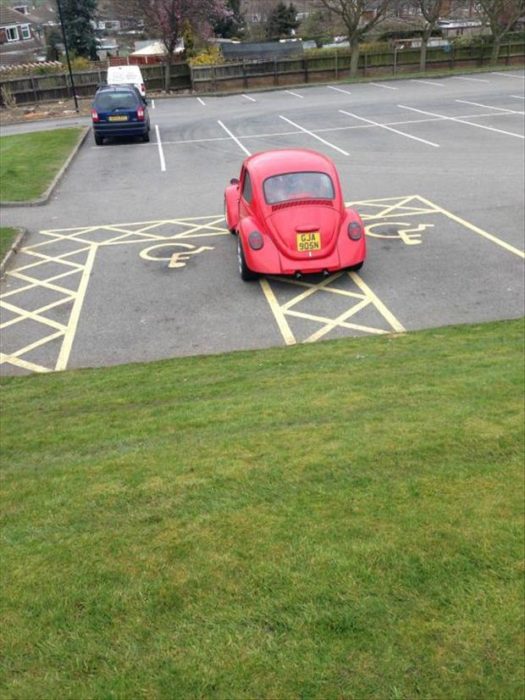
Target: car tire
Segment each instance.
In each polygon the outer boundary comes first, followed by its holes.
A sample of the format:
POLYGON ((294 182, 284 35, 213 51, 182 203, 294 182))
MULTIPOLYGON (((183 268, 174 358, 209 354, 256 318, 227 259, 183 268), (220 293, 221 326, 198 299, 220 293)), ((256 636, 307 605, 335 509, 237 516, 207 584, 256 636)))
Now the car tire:
POLYGON ((104 141, 104 137, 99 134, 95 133, 94 134, 94 138, 96 145, 102 146, 104 141))
POLYGON ((149 129, 143 136, 143 142, 147 142, 146 143, 150 141, 150 136, 149 129))
POLYGON ((240 235, 237 235, 237 253, 239 272, 240 276, 243 281, 251 281, 257 279, 258 275, 255 273, 247 266, 242 246, 240 235))

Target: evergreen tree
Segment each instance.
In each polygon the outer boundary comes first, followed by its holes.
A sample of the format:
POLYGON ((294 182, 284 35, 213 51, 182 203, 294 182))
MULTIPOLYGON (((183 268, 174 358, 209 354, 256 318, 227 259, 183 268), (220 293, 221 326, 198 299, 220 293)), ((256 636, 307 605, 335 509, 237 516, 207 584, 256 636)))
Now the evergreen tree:
POLYGON ((95 35, 95 30, 93 24, 97 7, 97 0, 56 0, 61 6, 68 49, 77 56, 81 56, 91 60, 97 60, 97 47, 95 35))
POLYGON ((269 15, 266 26, 266 37, 274 39, 283 38, 291 36, 292 31, 298 27, 300 22, 296 20, 297 10, 291 2, 287 7, 281 0, 274 8, 269 15))
POLYGON ((234 38, 240 38, 244 31, 244 16, 240 8, 241 0, 226 0, 225 6, 226 12, 213 23, 213 29, 215 34, 220 37, 229 39, 234 38))

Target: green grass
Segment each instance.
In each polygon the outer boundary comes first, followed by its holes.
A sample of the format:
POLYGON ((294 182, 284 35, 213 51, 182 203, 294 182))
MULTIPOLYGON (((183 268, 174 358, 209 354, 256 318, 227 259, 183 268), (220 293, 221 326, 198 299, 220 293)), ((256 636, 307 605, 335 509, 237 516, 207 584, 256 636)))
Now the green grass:
POLYGON ((13 244, 16 238, 19 233, 19 229, 6 227, 0 227, 0 261, 2 261, 4 257, 7 253, 13 244))
POLYGON ((45 131, 0 137, 0 201, 27 201, 35 199, 43 195, 66 160, 77 142, 83 129, 77 128, 62 128, 51 131, 45 131))
POLYGON ((507 700, 523 697, 523 500, 523 320, 464 327, 451 327, 392 337, 351 339, 309 345, 2 380, 2 625, 3 665, 0 696, 11 699, 88 698, 354 699, 373 698, 507 700))

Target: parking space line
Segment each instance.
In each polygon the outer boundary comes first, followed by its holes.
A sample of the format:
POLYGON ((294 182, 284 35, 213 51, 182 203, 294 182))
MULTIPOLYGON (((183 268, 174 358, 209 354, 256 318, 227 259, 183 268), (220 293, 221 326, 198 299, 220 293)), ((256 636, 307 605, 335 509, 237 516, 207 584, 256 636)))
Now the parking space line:
POLYGON ((445 121, 452 121, 470 126, 487 130, 506 135, 524 139, 523 135, 512 132, 508 132, 503 130, 471 122, 461 118, 446 116, 426 111, 403 105, 398 105, 399 109, 404 109, 434 117, 439 117, 445 121))
POLYGON ((218 123, 234 141, 241 149, 246 155, 250 156, 251 154, 233 133, 225 126, 221 120, 218 120, 218 123))
POLYGON ((304 99, 304 96, 295 92, 290 90, 286 90, 285 92, 291 95, 301 99, 304 99))
POLYGON ((353 94, 348 90, 346 90, 338 87, 332 86, 327 86, 328 88, 348 95, 353 94))
POLYGON ((426 140, 398 130, 393 128, 365 118, 359 116, 344 110, 339 110, 339 112, 374 126, 379 127, 397 134, 405 137, 411 139, 421 142, 432 147, 439 148, 439 144, 434 143, 426 140))
POLYGON ((521 80, 525 80, 525 76, 521 76, 515 75, 511 73, 497 72, 492 72, 493 75, 496 75, 504 77, 517 79, 521 80))
POLYGON ((525 260, 525 252, 518 249, 492 234, 489 233, 479 228, 473 224, 427 200, 423 197, 419 195, 419 199, 430 206, 432 206, 438 211, 452 220, 460 224, 475 233, 481 236, 511 253, 525 260))
POLYGON ((268 280, 264 278, 260 278, 259 281, 260 285, 272 311, 284 340, 287 345, 292 345, 296 343, 295 338, 278 303, 274 293, 269 284, 268 280))
POLYGON ((60 351, 56 366, 57 371, 66 369, 73 342, 76 332, 84 299, 86 293, 98 247, 99 246, 93 245, 88 252, 82 277, 75 299, 67 327, 64 334, 64 339, 60 351))
POLYGON ((197 97, 197 100, 201 105, 206 106, 206 104, 203 99, 202 99, 199 97, 197 97))
POLYGON ((369 84, 380 88, 394 90, 398 90, 398 88, 397 87, 385 85, 373 82, 372 82, 369 84))
POLYGON ((255 102, 256 102, 256 99, 248 95, 244 94, 242 94, 242 97, 250 101, 255 102))
POLYGON ((434 81, 429 81, 418 79, 412 79, 411 82, 415 82, 420 83, 427 85, 441 87, 446 87, 445 85, 434 81))
POLYGON ((488 83, 491 81, 484 79, 474 78, 458 76, 452 76, 452 79, 465 81, 474 82, 488 83))
POLYGON ((327 141, 319 136, 313 132, 308 130, 289 119, 281 115, 279 117, 288 123, 297 128, 301 131, 311 136, 319 141, 341 153, 342 155, 349 156, 349 153, 335 145, 327 141))
POLYGON ((155 100, 153 98, 151 101, 151 105, 152 109, 155 109, 156 108, 155 104, 155 100))
POLYGON ((498 111, 503 112, 521 115, 525 114, 523 111, 519 111, 502 108, 470 101, 464 100, 456 99, 456 102, 475 106, 498 111))
POLYGON ((510 95, 511 99, 512 98, 523 100, 525 99, 525 96, 521 95, 510 95))
POLYGON ((162 173, 166 171, 166 166, 163 148, 160 136, 160 131, 158 125, 155 125, 156 134, 157 138, 157 143, 159 155, 161 169, 162 173))

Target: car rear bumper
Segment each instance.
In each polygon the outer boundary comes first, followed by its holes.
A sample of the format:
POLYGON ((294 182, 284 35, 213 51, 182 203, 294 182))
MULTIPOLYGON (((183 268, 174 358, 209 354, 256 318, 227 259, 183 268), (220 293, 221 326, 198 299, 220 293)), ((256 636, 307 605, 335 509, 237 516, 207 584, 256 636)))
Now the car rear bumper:
POLYGON ((146 134, 149 129, 149 124, 146 122, 127 122, 125 123, 116 123, 112 124, 108 123, 99 123, 93 124, 94 133, 104 137, 137 136, 146 134))

